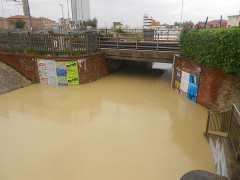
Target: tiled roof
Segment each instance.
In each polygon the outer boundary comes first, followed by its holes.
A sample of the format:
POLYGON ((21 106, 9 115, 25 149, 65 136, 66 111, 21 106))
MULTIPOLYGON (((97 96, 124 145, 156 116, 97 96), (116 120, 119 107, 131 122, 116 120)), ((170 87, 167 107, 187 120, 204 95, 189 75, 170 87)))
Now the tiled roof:
MULTIPOLYGON (((29 19, 29 16, 17 15, 13 16, 7 18, 9 19, 29 19)), ((38 18, 32 16, 30 17, 34 20, 37 20, 38 18)))
MULTIPOLYGON (((214 21, 209 21, 208 24, 220 24, 220 20, 212 20, 214 21)), ((227 20, 222 20, 222 24, 227 24, 227 20)))

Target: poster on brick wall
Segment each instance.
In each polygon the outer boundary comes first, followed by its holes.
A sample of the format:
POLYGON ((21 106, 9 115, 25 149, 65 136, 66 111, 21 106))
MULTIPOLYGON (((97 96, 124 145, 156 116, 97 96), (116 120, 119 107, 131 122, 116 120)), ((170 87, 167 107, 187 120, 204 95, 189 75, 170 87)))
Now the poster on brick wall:
POLYGON ((79 80, 78 67, 78 63, 75 61, 68 61, 70 62, 66 62, 67 75, 68 85, 71 86, 75 85, 79 85, 79 80))
POLYGON ((48 84, 51 85, 57 85, 58 83, 57 79, 56 64, 55 60, 47 60, 46 63, 47 70, 48 84))
POLYGON ((47 84, 48 84, 47 69, 46 60, 38 59, 37 62, 37 64, 39 76, 40 83, 47 84))
POLYGON ((197 75, 194 75, 199 73, 196 71, 189 71, 185 69, 182 69, 179 67, 176 68, 175 86, 175 90, 185 96, 189 99, 195 102, 196 102, 197 98, 197 93, 198 89, 197 82, 197 75))
POLYGON ((78 63, 80 70, 83 69, 85 70, 83 71, 87 71, 87 68, 86 59, 82 59, 78 60, 78 63))
POLYGON ((67 71, 65 62, 56 62, 56 67, 57 77, 57 81, 59 86, 68 86, 67 75, 67 71))

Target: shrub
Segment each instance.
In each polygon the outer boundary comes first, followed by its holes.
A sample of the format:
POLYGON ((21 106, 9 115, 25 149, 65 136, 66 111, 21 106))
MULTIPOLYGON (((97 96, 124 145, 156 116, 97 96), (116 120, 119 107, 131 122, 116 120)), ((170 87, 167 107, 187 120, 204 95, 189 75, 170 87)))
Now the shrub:
POLYGON ((17 21, 16 19, 15 26, 17 28, 24 28, 26 23, 24 20, 20 19, 18 19, 17 21))
POLYGON ((180 43, 179 41, 181 55, 187 58, 195 61, 199 63, 204 65, 208 65, 212 67, 219 68, 223 69, 226 72, 232 73, 236 73, 240 74, 240 28, 224 29, 218 28, 220 29, 191 29, 183 30, 180 35, 180 43))

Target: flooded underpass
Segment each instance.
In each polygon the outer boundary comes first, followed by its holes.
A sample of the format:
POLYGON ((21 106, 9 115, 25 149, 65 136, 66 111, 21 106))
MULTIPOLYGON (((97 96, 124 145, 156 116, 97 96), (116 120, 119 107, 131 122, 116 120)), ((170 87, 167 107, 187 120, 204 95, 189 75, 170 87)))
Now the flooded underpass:
POLYGON ((170 180, 180 179, 182 175, 192 170, 204 170, 215 173, 214 161, 207 141, 203 135, 205 130, 207 115, 205 108, 180 95, 170 87, 171 75, 171 69, 165 71, 133 72, 126 70, 121 70, 93 83, 71 87, 62 87, 37 84, 5 94, 0 96, 0 180, 7 180, 124 180, 157 180, 161 179, 170 180))

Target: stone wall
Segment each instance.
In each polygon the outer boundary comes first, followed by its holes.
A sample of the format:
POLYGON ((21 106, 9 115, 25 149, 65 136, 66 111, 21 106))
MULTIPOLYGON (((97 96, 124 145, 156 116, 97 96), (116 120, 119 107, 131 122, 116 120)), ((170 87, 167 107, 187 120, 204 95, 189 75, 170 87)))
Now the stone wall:
POLYGON ((209 108, 212 103, 216 100, 219 94, 220 89, 222 82, 225 78, 226 76, 221 70, 201 65, 191 60, 188 60, 184 58, 180 57, 176 57, 174 68, 173 79, 173 83, 172 85, 175 90, 175 83, 177 71, 177 68, 180 67, 181 69, 185 69, 191 71, 195 71, 199 68, 201 68, 200 80, 198 89, 198 93, 197 102, 207 108, 209 108))
POLYGON ((108 75, 111 70, 111 67, 109 62, 105 60, 105 58, 104 53, 98 53, 91 55, 87 55, 74 57, 64 56, 42 56, 36 55, 22 54, 16 53, 0 52, 0 61, 1 61, 7 64, 19 72, 28 79, 31 80, 38 80, 38 76, 36 60, 39 59, 43 59, 61 61, 74 61, 82 59, 86 59, 86 60, 82 66, 83 67, 79 67, 79 78, 80 84, 83 84, 95 81, 107 75, 108 75))

